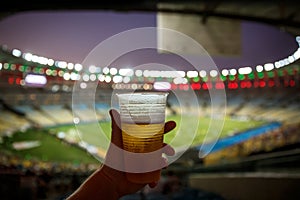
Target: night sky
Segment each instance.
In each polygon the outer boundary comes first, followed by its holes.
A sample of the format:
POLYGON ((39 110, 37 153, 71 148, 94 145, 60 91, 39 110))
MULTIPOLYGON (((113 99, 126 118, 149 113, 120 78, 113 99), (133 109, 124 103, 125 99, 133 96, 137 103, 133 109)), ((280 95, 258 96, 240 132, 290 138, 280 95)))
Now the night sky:
MULTIPOLYGON (((81 63, 90 51, 98 44, 102 41, 114 35, 127 30, 140 27, 156 27, 156 13, 116 12, 110 11, 88 12, 60 11, 58 12, 26 12, 17 14, 4 18, 0 22, 0 45, 6 45, 10 49, 17 48, 25 52, 29 52, 57 60, 63 60, 76 63, 81 63)), ((283 31, 268 25, 251 22, 244 22, 241 24, 242 32, 242 53, 241 57, 213 57, 215 64, 221 68, 230 68, 246 66, 255 66, 259 64, 276 61, 286 57, 293 53, 298 47, 294 37, 283 31)), ((132 53, 127 56, 123 56, 115 63, 119 67, 131 65, 133 66, 144 63, 151 62, 157 62, 163 58, 171 65, 178 68, 182 67, 182 63, 178 62, 178 60, 169 55, 160 55, 154 50, 143 51, 132 53)))

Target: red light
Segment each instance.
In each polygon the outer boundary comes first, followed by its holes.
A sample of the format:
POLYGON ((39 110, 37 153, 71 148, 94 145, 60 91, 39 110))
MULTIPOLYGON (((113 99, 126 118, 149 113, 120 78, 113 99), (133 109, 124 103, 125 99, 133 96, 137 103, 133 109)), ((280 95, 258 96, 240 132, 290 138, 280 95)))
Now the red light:
POLYGON ((246 88, 247 86, 246 81, 241 81, 240 85, 241 87, 242 88, 246 88))
POLYGON ((195 90, 200 90, 201 86, 200 83, 192 83, 191 86, 192 89, 195 90))
POLYGON ((290 86, 293 87, 295 86, 295 80, 290 80, 290 86))
POLYGON ((212 88, 212 84, 210 83, 203 83, 202 87, 204 90, 211 89, 212 88))
POLYGON ((269 80, 268 83, 269 88, 270 87, 274 87, 275 86, 275 82, 273 80, 269 80))
POLYGON ((21 80, 22 79, 18 77, 17 79, 16 77, 16 84, 20 85, 21 80))
POLYGON ((259 87, 265 87, 266 86, 266 82, 262 80, 260 81, 259 82, 259 87))
POLYGON ((188 90, 189 89, 189 85, 187 84, 180 84, 179 87, 180 90, 188 90))
POLYGON ((171 84, 171 89, 173 90, 177 89, 177 85, 175 84, 171 84))
POLYGON ((218 82, 215 84, 215 88, 218 89, 224 89, 225 86, 223 82, 218 82))
POLYGON ((11 85, 14 84, 14 77, 9 77, 8 79, 8 83, 11 85))
POLYGON ((228 84, 228 88, 231 89, 237 89, 238 87, 238 83, 236 82, 229 82, 228 84))
POLYGON ((250 88, 252 87, 252 82, 250 81, 247 82, 247 87, 250 88))

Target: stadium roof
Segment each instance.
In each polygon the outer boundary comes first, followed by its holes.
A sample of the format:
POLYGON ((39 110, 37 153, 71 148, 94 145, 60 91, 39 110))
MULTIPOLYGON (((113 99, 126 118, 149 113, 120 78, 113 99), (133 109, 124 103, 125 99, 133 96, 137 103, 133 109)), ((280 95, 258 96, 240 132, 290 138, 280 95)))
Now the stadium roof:
POLYGON ((103 10, 126 11, 159 12, 194 14, 202 16, 202 23, 204 23, 211 17, 215 17, 253 21, 265 23, 273 25, 294 35, 300 34, 300 15, 298 11, 300 10, 300 4, 293 0, 281 0, 271 1, 263 0, 241 1, 233 0, 229 1, 215 0, 206 1, 202 0, 150 0, 113 0, 99 1, 89 0, 81 1, 59 0, 48 0, 40 1, 28 0, 26 1, 5 1, 6 6, 0 6, 0 17, 3 18, 15 13, 24 11, 51 10, 103 10))

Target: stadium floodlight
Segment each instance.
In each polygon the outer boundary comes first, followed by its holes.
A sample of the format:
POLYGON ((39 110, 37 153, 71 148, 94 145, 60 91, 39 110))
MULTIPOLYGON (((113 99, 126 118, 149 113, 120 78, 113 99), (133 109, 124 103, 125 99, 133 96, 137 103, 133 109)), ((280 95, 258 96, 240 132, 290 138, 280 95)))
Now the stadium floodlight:
POLYGON ((189 78, 193 78, 198 76, 198 72, 196 71, 188 71, 187 74, 188 79, 189 78))
POLYGON ((16 57, 20 57, 22 54, 22 52, 18 49, 13 49, 12 51, 12 55, 14 55, 16 57))
POLYGON ((229 73, 229 72, 227 69, 223 69, 221 73, 222 73, 223 76, 227 76, 229 73))
POLYGON ((32 61, 32 54, 30 53, 23 53, 23 58, 28 61, 30 61, 28 62, 32 61))
POLYGON ((203 78, 207 76, 207 72, 203 70, 202 69, 199 73, 200 77, 201 77, 203 78))
POLYGON ((81 71, 83 68, 84 67, 80 64, 76 63, 74 67, 76 71, 81 71))
POLYGON ((297 51, 294 52, 294 57, 297 61, 300 57, 300 48, 298 48, 297 51))
POLYGON ((67 67, 69 70, 73 70, 74 68, 74 64, 73 63, 69 63, 68 62, 67 67))
POLYGON ((274 69, 274 64, 272 63, 266 63, 264 66, 265 71, 270 71, 274 69))
POLYGON ((257 65, 256 68, 257 73, 258 72, 262 72, 263 70, 263 66, 261 65, 257 65))
POLYGON ((236 69, 230 69, 229 72, 230 75, 236 75, 237 71, 236 69))
POLYGON ((250 67, 242 67, 238 69, 238 73, 241 74, 250 74, 252 72, 252 68, 250 67))
POLYGON ((211 70, 210 73, 211 78, 212 77, 216 77, 218 75, 218 71, 216 70, 211 70))
POLYGON ((143 75, 143 71, 141 70, 137 70, 136 69, 135 74, 137 77, 141 77, 143 75))
POLYGON ((168 82, 154 82, 154 86, 153 84, 154 89, 161 91, 166 91, 171 89, 171 84, 168 82))
POLYGON ((46 85, 47 81, 46 77, 44 75, 32 74, 27 74, 25 78, 25 82, 26 86, 35 87, 41 87, 45 85, 46 85))
POLYGON ((128 68, 121 68, 123 69, 119 69, 119 74, 122 76, 133 76, 134 73, 132 69, 128 68))

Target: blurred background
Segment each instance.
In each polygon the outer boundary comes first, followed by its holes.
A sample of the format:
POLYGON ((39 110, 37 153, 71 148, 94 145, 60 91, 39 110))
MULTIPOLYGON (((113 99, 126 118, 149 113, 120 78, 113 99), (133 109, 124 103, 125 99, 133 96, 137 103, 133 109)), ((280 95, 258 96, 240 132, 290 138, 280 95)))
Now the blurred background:
POLYGON ((163 170, 161 181, 155 189, 146 188, 136 194, 126 196, 121 199, 187 199, 226 199, 230 200, 259 199, 299 199, 300 173, 300 96, 299 92, 300 82, 300 5, 291 0, 255 1, 189 0, 119 1, 115 0, 99 2, 84 1, 72 2, 64 0, 36 2, 31 0, 24 2, 8 2, 0 8, 0 132, 0 199, 64 199, 82 183, 93 171, 101 166, 101 160, 105 157, 110 131, 111 120, 108 114, 115 92, 140 91, 168 91, 167 120, 176 120, 177 128, 165 136, 165 142, 170 143, 178 136, 181 141, 172 143, 180 157, 163 170), (212 59, 213 66, 201 63, 196 67, 177 55, 184 55, 192 59, 201 60, 202 56, 187 44, 158 31, 156 36, 158 47, 171 50, 172 54, 154 49, 141 49, 121 55, 108 66, 100 62, 85 66, 84 60, 99 43, 121 32, 143 27, 169 28, 185 34, 202 45, 212 59), (76 91, 80 91, 80 101, 74 101, 74 87, 77 83, 76 91), (91 93, 88 89, 91 84, 97 84, 96 89, 91 93), (180 146, 188 144, 189 148, 180 152, 180 146), (214 133, 214 126, 220 127, 220 132, 214 133), (162 65, 170 66, 173 70, 165 70, 162 65))

